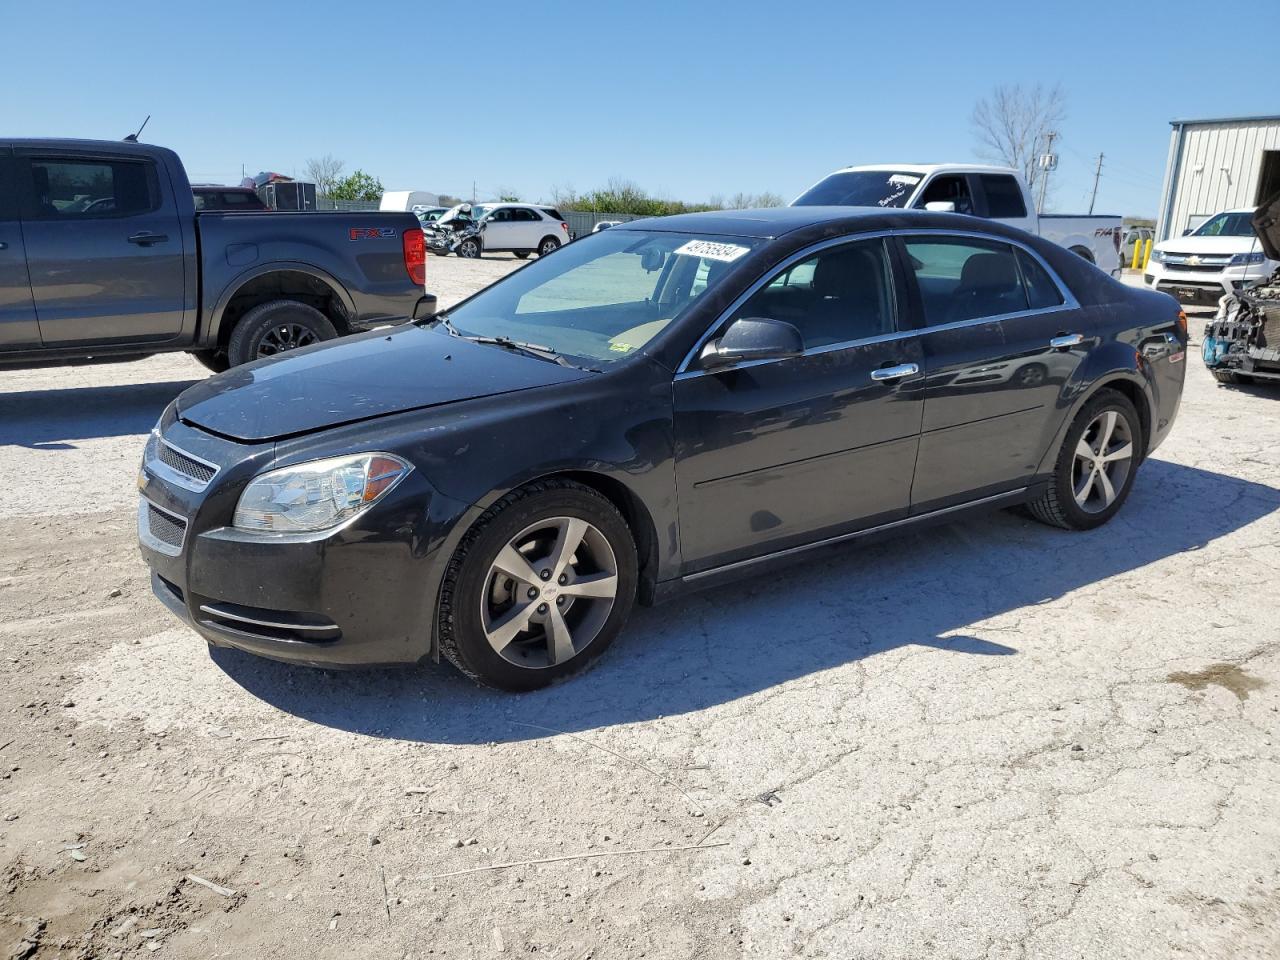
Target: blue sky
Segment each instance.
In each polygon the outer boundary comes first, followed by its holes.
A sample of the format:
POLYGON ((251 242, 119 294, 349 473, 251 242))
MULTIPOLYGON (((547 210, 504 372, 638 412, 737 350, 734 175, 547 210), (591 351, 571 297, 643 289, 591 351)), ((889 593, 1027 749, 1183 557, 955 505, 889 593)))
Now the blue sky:
POLYGON ((376 2, 60 3, 54 25, 46 5, 0 0, 8 87, 0 111, 0 128, 6 135, 119 138, 153 114, 143 139, 178 149, 195 181, 231 182, 262 169, 301 173, 309 157, 330 153, 380 177, 386 187, 426 189, 469 195, 474 181, 482 197, 508 186, 527 199, 547 199, 555 185, 587 190, 620 175, 655 193, 686 200, 769 190, 790 198, 835 167, 858 162, 977 159, 969 118, 975 101, 998 83, 1062 84, 1068 105, 1053 199, 1059 213, 1086 209, 1095 155, 1107 153, 1097 211, 1152 216, 1157 207, 1172 118, 1280 112, 1280 86, 1264 83, 1246 51, 1209 72, 1200 67, 1204 3, 1005 3, 711 2, 555 2, 376 2))

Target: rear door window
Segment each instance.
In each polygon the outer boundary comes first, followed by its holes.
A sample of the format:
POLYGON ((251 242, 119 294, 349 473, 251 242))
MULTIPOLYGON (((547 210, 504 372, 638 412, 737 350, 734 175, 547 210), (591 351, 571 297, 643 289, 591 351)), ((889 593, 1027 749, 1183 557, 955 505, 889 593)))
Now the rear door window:
POLYGON ((986 196, 989 217, 995 219, 1009 219, 1026 218, 1027 212, 1021 188, 1017 180, 1013 176, 993 174, 982 174, 979 178, 986 196))
POLYGON ((943 236, 913 236, 905 239, 904 245, 921 297, 926 325, 933 326, 1027 311, 1028 301, 1013 247, 1008 244, 971 238, 959 238, 943 236))
POLYGON ((1064 299, 1057 285, 1036 259, 1019 247, 1016 252, 1023 279, 1026 286, 1030 309, 1045 309, 1064 304, 1064 299))
POLYGON ((24 215, 30 219, 69 220, 120 218, 144 214, 160 208, 160 195, 154 163, 141 159, 101 159, 50 157, 29 159, 26 165, 29 189, 24 215))

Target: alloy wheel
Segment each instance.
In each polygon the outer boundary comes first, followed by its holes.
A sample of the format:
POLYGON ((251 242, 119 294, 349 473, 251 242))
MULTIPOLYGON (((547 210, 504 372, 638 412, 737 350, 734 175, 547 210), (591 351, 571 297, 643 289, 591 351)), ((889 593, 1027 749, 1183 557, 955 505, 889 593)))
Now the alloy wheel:
POLYGON ((1072 490, 1077 505, 1088 514, 1101 513, 1113 504, 1126 482, 1133 464, 1134 450, 1132 429, 1126 417, 1116 410, 1103 410, 1086 428, 1077 445, 1073 461, 1072 478, 1072 490))
POLYGON ((553 239, 548 239, 543 243, 539 249, 539 256, 545 256, 553 252, 558 248, 558 244, 553 239))
POLYGON ((501 549, 489 567, 480 601, 482 629, 490 646, 507 661, 523 668, 556 667, 580 653, 598 636, 613 609, 618 592, 618 567, 614 551, 605 535, 592 524, 578 517, 556 517, 538 521, 524 529, 501 549))
POLYGON ((285 323, 273 326, 263 336, 256 354, 258 358, 268 357, 304 346, 320 342, 316 333, 301 323, 285 323))

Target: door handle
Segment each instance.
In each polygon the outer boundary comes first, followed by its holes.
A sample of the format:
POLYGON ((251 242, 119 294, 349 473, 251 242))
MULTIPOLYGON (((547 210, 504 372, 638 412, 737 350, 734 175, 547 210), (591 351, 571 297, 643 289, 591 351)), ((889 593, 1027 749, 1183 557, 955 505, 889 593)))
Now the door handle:
POLYGON ((148 232, 139 232, 128 237, 127 242, 141 246, 148 246, 169 241, 167 235, 159 234, 155 234, 148 232))
POLYGON ((1049 342, 1049 346, 1054 349, 1065 349, 1080 345, 1084 339, 1083 335, 1076 333, 1069 334, 1061 334, 1052 338, 1049 342))
POLYGON ((886 381, 899 379, 917 374, 920 367, 914 363, 906 363, 898 365, 878 368, 872 371, 870 376, 873 381, 886 381))

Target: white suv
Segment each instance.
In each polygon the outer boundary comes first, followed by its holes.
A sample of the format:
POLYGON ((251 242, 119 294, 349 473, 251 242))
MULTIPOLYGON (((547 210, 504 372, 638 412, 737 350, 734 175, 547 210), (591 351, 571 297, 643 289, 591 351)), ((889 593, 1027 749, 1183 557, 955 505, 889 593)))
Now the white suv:
POLYGON ((535 252, 544 257, 571 239, 568 224, 560 213, 553 207, 519 203, 484 203, 472 205, 471 216, 481 227, 481 244, 484 252, 508 251, 523 259, 535 252))
POLYGON ((1215 307, 1222 297, 1236 292, 1245 284, 1270 275, 1280 264, 1267 259, 1251 223, 1252 207, 1218 213, 1184 236, 1158 243, 1154 248, 1144 276, 1145 282, 1161 292, 1169 293, 1187 306, 1215 307))

